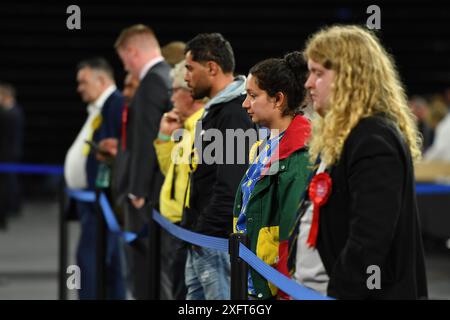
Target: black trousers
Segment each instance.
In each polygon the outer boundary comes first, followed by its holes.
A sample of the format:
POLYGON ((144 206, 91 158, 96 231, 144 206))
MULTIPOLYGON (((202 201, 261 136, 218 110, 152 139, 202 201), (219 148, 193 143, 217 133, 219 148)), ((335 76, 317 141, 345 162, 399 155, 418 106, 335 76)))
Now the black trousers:
POLYGON ((7 175, 2 173, 0 173, 0 230, 8 228, 7 227, 7 221, 9 209, 9 199, 10 195, 7 184, 7 175))
MULTIPOLYGON (((185 267, 187 255, 187 243, 174 237, 161 228, 160 279, 160 300, 185 300, 187 290, 185 284, 185 267)), ((140 300, 148 299, 148 277, 149 273, 147 261, 148 247, 148 240, 145 238, 135 240, 132 244, 126 246, 127 280, 128 286, 134 298, 140 300)), ((145 211, 152 209, 148 206, 145 206, 141 209, 136 209, 129 205, 126 207, 127 229, 135 232, 141 229, 143 225, 147 222, 148 213, 145 211)))
MULTIPOLYGON (((126 273, 127 285, 134 299, 139 300, 143 300, 148 299, 148 275, 149 271, 147 266, 148 240, 145 238, 140 238, 125 246, 126 266, 126 273)), ((129 203, 123 207, 125 218, 125 230, 135 232, 139 232, 145 223, 145 211, 149 208, 145 206, 141 209, 136 209, 129 203)))
POLYGON ((187 254, 187 250, 188 246, 187 243, 173 236, 164 230, 162 228, 161 233, 161 300, 185 300, 187 291, 185 284, 185 269, 187 254))

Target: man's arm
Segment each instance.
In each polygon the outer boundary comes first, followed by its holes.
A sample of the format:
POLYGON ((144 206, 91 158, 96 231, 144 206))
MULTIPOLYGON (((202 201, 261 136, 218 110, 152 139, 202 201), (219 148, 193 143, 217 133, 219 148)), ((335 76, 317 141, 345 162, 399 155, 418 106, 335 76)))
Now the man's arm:
POLYGON ((172 110, 172 111, 166 113, 162 116, 159 128, 158 138, 154 141, 154 145, 159 167, 162 173, 166 176, 172 162, 172 151, 175 146, 175 144, 170 138, 174 131, 181 128, 182 124, 178 115, 172 110), (164 136, 164 140, 162 139, 164 136))

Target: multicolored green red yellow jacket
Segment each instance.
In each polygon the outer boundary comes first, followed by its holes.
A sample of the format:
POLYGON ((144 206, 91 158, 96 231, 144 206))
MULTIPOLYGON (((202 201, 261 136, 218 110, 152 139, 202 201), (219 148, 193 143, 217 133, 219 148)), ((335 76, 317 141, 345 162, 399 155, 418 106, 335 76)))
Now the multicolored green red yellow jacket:
MULTIPOLYGON (((248 202, 246 211, 247 233, 250 240, 250 249, 262 260, 287 276, 289 276, 287 265, 289 232, 295 221, 300 201, 305 189, 310 172, 307 149, 305 145, 310 135, 311 129, 310 123, 305 117, 298 115, 293 120, 280 141, 279 145, 278 160, 276 151, 267 165, 268 172, 262 176, 255 186, 248 202)), ((250 268, 254 288, 258 299, 267 299, 279 295, 277 288, 262 277, 254 270, 250 268)), ((236 233, 236 222, 241 210, 242 200, 242 192, 240 186, 236 195, 233 213, 234 217, 234 229, 236 233)), ((262 142, 258 142, 252 147, 250 158, 251 162, 256 158, 258 147, 262 142)), ((239 185, 242 185, 244 178, 239 185)))

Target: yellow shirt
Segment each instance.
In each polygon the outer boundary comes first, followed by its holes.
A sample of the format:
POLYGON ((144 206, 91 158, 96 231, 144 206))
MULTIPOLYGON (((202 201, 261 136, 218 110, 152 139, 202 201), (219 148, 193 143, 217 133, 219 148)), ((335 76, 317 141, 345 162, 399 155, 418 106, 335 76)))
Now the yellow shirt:
POLYGON ((181 141, 177 143, 170 141, 162 143, 158 143, 154 142, 157 157, 161 172, 166 176, 160 194, 160 210, 162 215, 174 223, 180 222, 182 217, 183 205, 185 203, 186 189, 188 187, 189 173, 190 173, 189 158, 194 140, 195 134, 195 125, 202 115, 205 109, 201 108, 188 118, 185 122, 184 126, 184 130, 181 141), (174 189, 172 191, 172 185, 174 189), (174 178, 175 171, 175 180, 174 178))

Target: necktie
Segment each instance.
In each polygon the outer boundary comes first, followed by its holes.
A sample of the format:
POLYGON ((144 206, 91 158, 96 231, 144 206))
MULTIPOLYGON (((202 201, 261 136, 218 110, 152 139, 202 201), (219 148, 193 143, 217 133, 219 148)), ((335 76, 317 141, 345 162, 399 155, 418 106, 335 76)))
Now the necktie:
MULTIPOLYGON (((89 127, 87 137, 86 135, 86 140, 91 141, 93 137, 94 132, 99 128, 102 122, 102 116, 100 112, 98 115, 94 117, 89 127)), ((88 155, 90 151, 90 147, 88 144, 84 144, 83 149, 83 155, 87 156, 88 155)))
POLYGON ((125 103, 122 114, 122 130, 121 139, 122 151, 125 151, 126 149, 126 135, 128 116, 128 112, 129 108, 127 103, 125 103))

